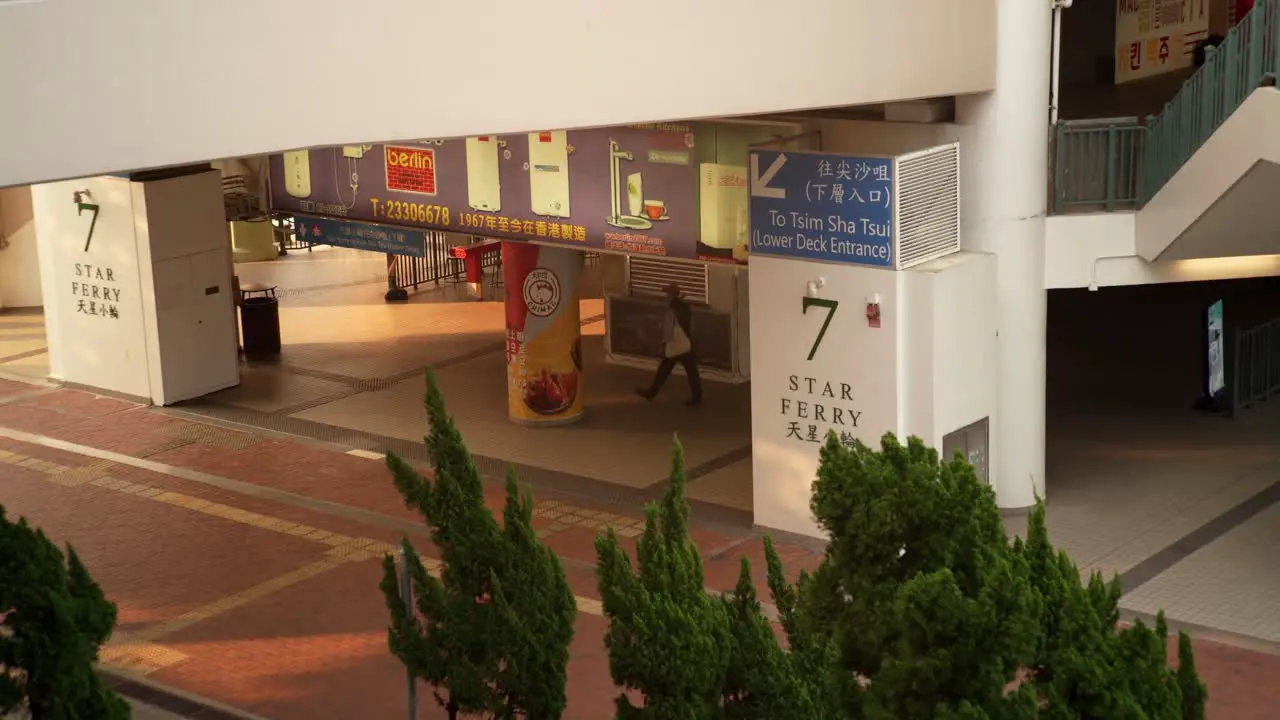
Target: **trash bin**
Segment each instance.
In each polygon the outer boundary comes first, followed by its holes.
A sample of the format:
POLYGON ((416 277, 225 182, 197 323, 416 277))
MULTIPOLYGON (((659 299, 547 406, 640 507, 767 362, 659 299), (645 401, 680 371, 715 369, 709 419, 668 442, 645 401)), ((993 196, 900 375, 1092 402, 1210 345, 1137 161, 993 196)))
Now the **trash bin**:
POLYGON ((242 343, 245 355, 249 357, 268 357, 279 356, 281 349, 281 338, 278 301, 275 297, 252 297, 243 299, 241 305, 242 343))

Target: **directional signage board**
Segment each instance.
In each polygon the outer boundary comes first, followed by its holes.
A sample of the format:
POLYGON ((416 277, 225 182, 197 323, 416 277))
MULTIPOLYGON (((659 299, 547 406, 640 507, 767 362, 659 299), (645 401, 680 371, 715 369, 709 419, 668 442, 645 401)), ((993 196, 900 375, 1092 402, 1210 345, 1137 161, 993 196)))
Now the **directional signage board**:
POLYGON ((367 223, 357 223, 312 216, 295 215, 295 231, 300 239, 313 244, 343 247, 361 250, 418 257, 426 257, 426 241, 423 231, 400 228, 367 223))
POLYGON ((880 267, 893 267, 893 243, 894 188, 893 159, 753 149, 750 155, 750 252, 759 254, 880 267))

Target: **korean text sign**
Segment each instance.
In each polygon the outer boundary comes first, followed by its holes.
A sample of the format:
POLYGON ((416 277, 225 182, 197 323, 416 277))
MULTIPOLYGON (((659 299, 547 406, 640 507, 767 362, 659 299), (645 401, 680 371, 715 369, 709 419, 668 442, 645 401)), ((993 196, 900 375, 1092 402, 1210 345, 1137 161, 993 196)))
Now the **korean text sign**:
POLYGON ((1194 46, 1209 37, 1209 0, 1116 0, 1116 57, 1115 82, 1119 84, 1189 67, 1193 64, 1194 46))
POLYGON ((778 151, 756 150, 750 154, 750 249, 752 253, 881 267, 893 267, 893 235, 894 191, 892 159, 778 151))

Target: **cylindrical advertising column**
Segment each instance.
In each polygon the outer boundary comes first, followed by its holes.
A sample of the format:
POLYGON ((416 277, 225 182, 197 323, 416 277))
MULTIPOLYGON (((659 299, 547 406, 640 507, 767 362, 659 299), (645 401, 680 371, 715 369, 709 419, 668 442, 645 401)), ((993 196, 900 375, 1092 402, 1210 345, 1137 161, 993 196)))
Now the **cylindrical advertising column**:
POLYGON ((576 421, 583 414, 580 333, 579 282, 583 266, 583 255, 579 251, 518 242, 502 242, 502 258, 506 297, 506 348, 509 416, 513 422, 532 425, 565 424, 576 421))

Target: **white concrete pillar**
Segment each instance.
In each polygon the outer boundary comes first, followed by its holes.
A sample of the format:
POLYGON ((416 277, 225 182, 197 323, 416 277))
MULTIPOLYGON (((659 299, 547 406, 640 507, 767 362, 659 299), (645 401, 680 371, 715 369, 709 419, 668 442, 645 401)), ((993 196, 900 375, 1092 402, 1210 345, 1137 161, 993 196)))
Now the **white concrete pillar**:
POLYGON ((31 187, 32 212, 37 233, 51 377, 67 382, 127 395, 159 404, 168 404, 236 385, 239 379, 232 291, 231 253, 218 172, 204 172, 136 182, 120 177, 86 178, 31 187))
POLYGON ((1001 508, 1029 507, 1045 489, 1046 292, 1044 288, 1044 245, 1049 173, 1048 113, 1051 65, 1051 3, 1047 0, 999 0, 997 15, 997 56, 996 89, 992 93, 962 97, 957 100, 957 124, 961 126, 963 187, 962 226, 964 249, 996 253, 998 270, 998 411, 991 436, 992 480, 1001 508))

